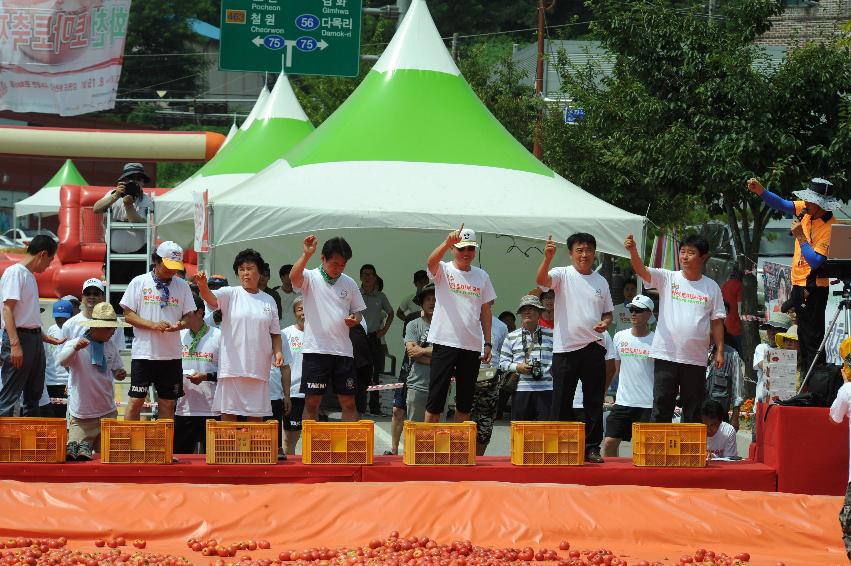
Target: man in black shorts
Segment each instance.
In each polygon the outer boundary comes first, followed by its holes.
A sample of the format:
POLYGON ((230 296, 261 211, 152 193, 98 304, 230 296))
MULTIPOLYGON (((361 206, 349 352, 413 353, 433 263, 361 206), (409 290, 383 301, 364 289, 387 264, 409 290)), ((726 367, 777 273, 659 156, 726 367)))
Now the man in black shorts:
POLYGON ((654 361, 650 354, 654 333, 649 330, 648 323, 653 313, 654 303, 649 297, 637 294, 627 306, 630 316, 631 328, 616 333, 613 338, 616 370, 619 380, 615 405, 607 417, 606 426, 607 430, 604 445, 605 456, 617 457, 620 441, 631 441, 632 426, 633 422, 650 422, 653 403, 654 361))
POLYGON ((330 384, 339 399, 343 421, 357 421, 358 415, 354 396, 356 391, 356 374, 353 350, 349 329, 361 323, 363 311, 366 307, 358 286, 353 279, 343 273, 352 253, 351 247, 343 238, 335 237, 323 243, 320 267, 308 271, 304 268, 317 249, 317 239, 313 234, 304 239, 302 255, 294 264, 289 276, 294 288, 302 292, 305 320, 304 343, 302 358, 302 377, 300 389, 305 395, 303 420, 316 420, 321 401, 330 384))
POLYGON ((177 399, 183 395, 182 349, 179 331, 187 327, 183 317, 195 311, 196 307, 188 282, 174 275, 183 268, 183 249, 172 241, 161 243, 152 257, 153 269, 149 272, 134 278, 128 286, 120 302, 126 321, 135 328, 131 356, 131 387, 129 393, 129 402, 124 419, 130 421, 139 419, 149 387, 153 386, 156 391, 160 418, 173 419, 177 399))
POLYGON ((496 297, 489 275, 484 270, 472 265, 478 246, 475 232, 462 226, 448 234, 446 238, 430 255, 427 262, 428 275, 434 282, 436 302, 427 340, 432 346, 428 395, 424 422, 437 423, 444 410, 452 376, 456 381, 456 401, 455 422, 470 421, 475 387, 481 361, 488 365, 492 357, 491 330, 492 318, 491 303, 496 297), (443 262, 443 258, 451 249, 453 261, 443 262))

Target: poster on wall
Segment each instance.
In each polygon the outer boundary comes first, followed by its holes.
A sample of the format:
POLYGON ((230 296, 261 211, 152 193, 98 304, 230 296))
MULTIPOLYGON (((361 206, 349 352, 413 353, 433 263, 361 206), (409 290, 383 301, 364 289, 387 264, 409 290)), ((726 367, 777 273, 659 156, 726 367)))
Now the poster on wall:
POLYGON ((779 312, 781 305, 791 297, 791 266, 770 262, 765 262, 763 266, 764 300, 765 298, 765 316, 767 320, 773 312, 779 312))
POLYGON ((0 0, 0 110, 47 113, 71 116, 113 108, 123 60, 123 54, 132 0, 0 0))

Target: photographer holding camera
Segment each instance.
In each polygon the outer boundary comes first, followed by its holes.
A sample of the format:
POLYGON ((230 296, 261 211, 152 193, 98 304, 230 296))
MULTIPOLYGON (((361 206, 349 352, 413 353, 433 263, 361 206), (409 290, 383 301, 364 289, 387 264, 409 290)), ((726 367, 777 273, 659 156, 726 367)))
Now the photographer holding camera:
POLYGON ((516 388, 511 405, 511 420, 522 421, 549 420, 553 391, 553 381, 551 371, 553 352, 553 330, 540 326, 539 322, 544 306, 535 295, 527 295, 522 298, 517 312, 520 316, 521 324, 519 328, 508 334, 502 345, 499 365, 505 380, 516 382, 516 388))
MULTIPOLYGON (((126 163, 118 180, 117 187, 94 204, 93 209, 94 214, 103 214, 110 210, 112 222, 146 223, 148 211, 153 210, 153 200, 143 189, 145 184, 151 181, 141 163, 126 163)), ((123 254, 146 253, 146 230, 133 230, 115 229, 111 235, 111 252, 123 254)), ((141 274, 138 268, 140 262, 121 261, 111 264, 111 283, 127 283, 135 276, 141 274)))

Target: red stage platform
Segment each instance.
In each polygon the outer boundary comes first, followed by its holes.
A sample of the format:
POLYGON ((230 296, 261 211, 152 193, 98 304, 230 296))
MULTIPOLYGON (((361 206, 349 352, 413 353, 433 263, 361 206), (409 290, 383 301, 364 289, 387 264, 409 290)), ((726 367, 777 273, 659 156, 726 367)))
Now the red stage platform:
POLYGON ((129 465, 103 464, 98 461, 57 464, 0 464, 0 479, 39 482, 176 483, 211 484, 252 484, 350 482, 463 481, 491 481, 517 483, 544 483, 594 485, 635 485, 688 488, 707 488, 773 492, 777 490, 777 475, 771 466, 750 461, 711 463, 707 468, 635 468, 629 458, 609 458, 605 464, 554 468, 513 466, 506 457, 479 457, 476 466, 464 467, 405 466, 400 457, 375 456, 375 464, 367 466, 306 465, 294 460, 270 466, 220 465, 206 465, 203 455, 180 455, 175 465, 129 465))
POLYGON ((789 407, 777 405, 766 406, 760 402, 756 412, 757 435, 755 460, 771 467, 777 471, 778 492, 841 496, 845 494, 848 483, 849 451, 849 426, 847 420, 840 424, 834 423, 829 416, 829 408, 789 407))

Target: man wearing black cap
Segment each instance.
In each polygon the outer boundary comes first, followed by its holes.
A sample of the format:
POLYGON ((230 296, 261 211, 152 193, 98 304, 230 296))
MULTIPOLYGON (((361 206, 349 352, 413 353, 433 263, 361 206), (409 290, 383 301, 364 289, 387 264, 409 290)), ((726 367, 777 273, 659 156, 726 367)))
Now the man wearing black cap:
MULTIPOLYGON (((747 183, 749 190, 761 197, 766 205, 793 218, 790 230, 796 239, 792 265, 792 303, 795 309, 798 327, 800 350, 804 371, 808 371, 815 358, 825 332, 825 317, 829 288, 829 278, 820 276, 819 270, 825 262, 830 244, 831 228, 836 221, 832 212, 839 207, 839 201, 833 196, 833 184, 823 178, 812 178, 808 188, 792 193, 801 200, 788 201, 765 189, 758 180, 751 178, 747 183)), ((825 363, 823 352, 818 358, 818 363, 825 363)))
MULTIPOLYGON (((103 214, 110 210, 113 222, 146 223, 148 211, 153 209, 152 198, 143 190, 145 184, 151 181, 141 163, 126 163, 118 180, 117 187, 94 204, 93 209, 94 214, 103 214)), ((129 254, 146 253, 145 230, 113 230, 110 236, 112 253, 129 254)), ((111 283, 128 283, 131 278, 144 272, 144 263, 122 261, 111 264, 111 283)))

